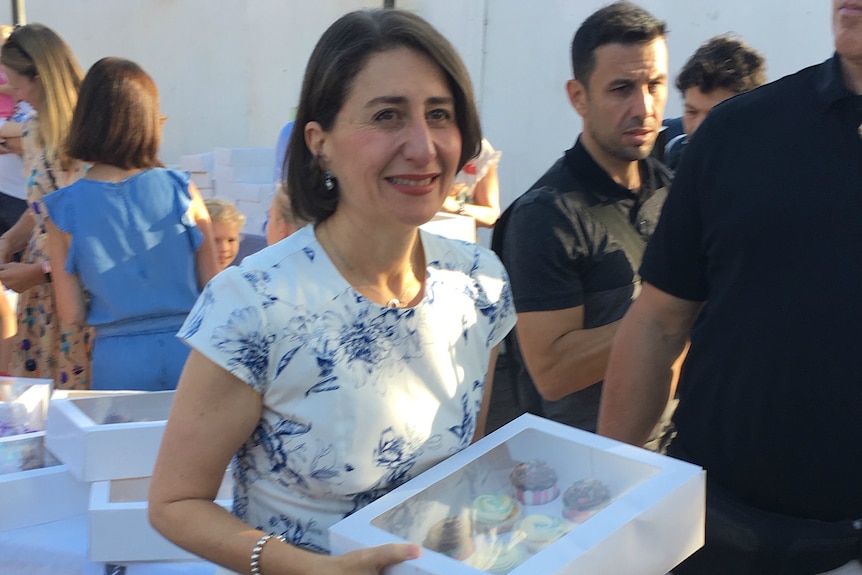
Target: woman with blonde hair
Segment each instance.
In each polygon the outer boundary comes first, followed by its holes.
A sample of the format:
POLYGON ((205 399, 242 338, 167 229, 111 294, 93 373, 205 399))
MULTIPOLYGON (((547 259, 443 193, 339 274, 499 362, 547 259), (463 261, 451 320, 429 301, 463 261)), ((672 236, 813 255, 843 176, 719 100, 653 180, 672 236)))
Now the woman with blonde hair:
POLYGON ((26 125, 22 140, 25 171, 29 176, 27 187, 28 209, 13 227, 0 237, 0 282, 19 293, 17 340, 10 369, 13 376, 52 378, 57 388, 86 389, 90 387, 90 329, 82 326, 68 326, 61 323, 56 313, 50 262, 47 254, 43 196, 75 181, 83 174, 82 164, 67 157, 63 149, 67 138, 83 74, 74 55, 66 43, 51 29, 39 24, 30 24, 14 30, 3 45, 0 58, 15 99, 28 102, 36 110, 36 117, 26 125), (21 262, 11 262, 12 255, 24 249, 21 262))

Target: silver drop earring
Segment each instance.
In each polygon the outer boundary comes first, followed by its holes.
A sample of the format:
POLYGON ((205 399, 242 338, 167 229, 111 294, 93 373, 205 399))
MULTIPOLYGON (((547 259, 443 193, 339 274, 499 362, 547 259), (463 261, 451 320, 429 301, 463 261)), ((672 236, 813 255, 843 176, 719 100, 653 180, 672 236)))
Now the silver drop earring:
POLYGON ((324 184, 327 190, 332 191, 335 186, 335 181, 334 176, 331 171, 326 170, 324 174, 324 184))

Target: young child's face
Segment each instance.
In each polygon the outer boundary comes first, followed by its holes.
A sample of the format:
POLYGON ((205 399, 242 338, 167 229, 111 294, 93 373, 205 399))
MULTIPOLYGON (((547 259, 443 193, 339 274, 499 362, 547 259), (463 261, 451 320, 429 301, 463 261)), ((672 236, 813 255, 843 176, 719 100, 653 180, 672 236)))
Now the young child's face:
POLYGON ((219 267, 222 270, 229 266, 234 260, 239 252, 240 238, 240 232, 239 225, 234 222, 213 221, 212 224, 217 251, 219 267))

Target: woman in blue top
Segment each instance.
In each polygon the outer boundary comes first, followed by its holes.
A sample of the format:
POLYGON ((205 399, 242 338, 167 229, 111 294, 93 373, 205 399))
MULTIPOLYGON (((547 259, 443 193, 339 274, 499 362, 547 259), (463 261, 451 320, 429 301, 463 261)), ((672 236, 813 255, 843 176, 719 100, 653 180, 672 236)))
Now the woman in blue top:
POLYGON ((52 261, 66 263, 53 269, 58 312, 62 320, 95 326, 92 375, 93 389, 165 390, 175 388, 189 349, 174 337, 207 281, 218 271, 209 215, 197 188, 183 174, 163 168, 157 157, 163 123, 155 83, 136 63, 116 58, 104 58, 92 66, 82 85, 67 145, 69 156, 93 164, 86 177, 47 196, 49 248, 52 261))

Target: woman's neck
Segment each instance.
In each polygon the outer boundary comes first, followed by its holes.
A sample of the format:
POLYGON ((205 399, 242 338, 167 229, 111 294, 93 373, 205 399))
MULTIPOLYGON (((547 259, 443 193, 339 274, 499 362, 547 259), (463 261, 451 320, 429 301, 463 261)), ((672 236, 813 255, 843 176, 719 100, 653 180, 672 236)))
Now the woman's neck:
POLYGON ((140 168, 134 168, 128 169, 97 162, 92 165, 85 178, 92 180, 115 182, 119 182, 128 178, 144 170, 140 168))
POLYGON ((413 306, 422 297, 425 274, 425 259, 418 230, 414 229, 405 234, 394 232, 387 235, 377 229, 372 235, 366 231, 357 233, 349 221, 341 221, 333 216, 316 226, 315 231, 318 240, 343 278, 357 291, 376 303, 393 307, 413 306))

